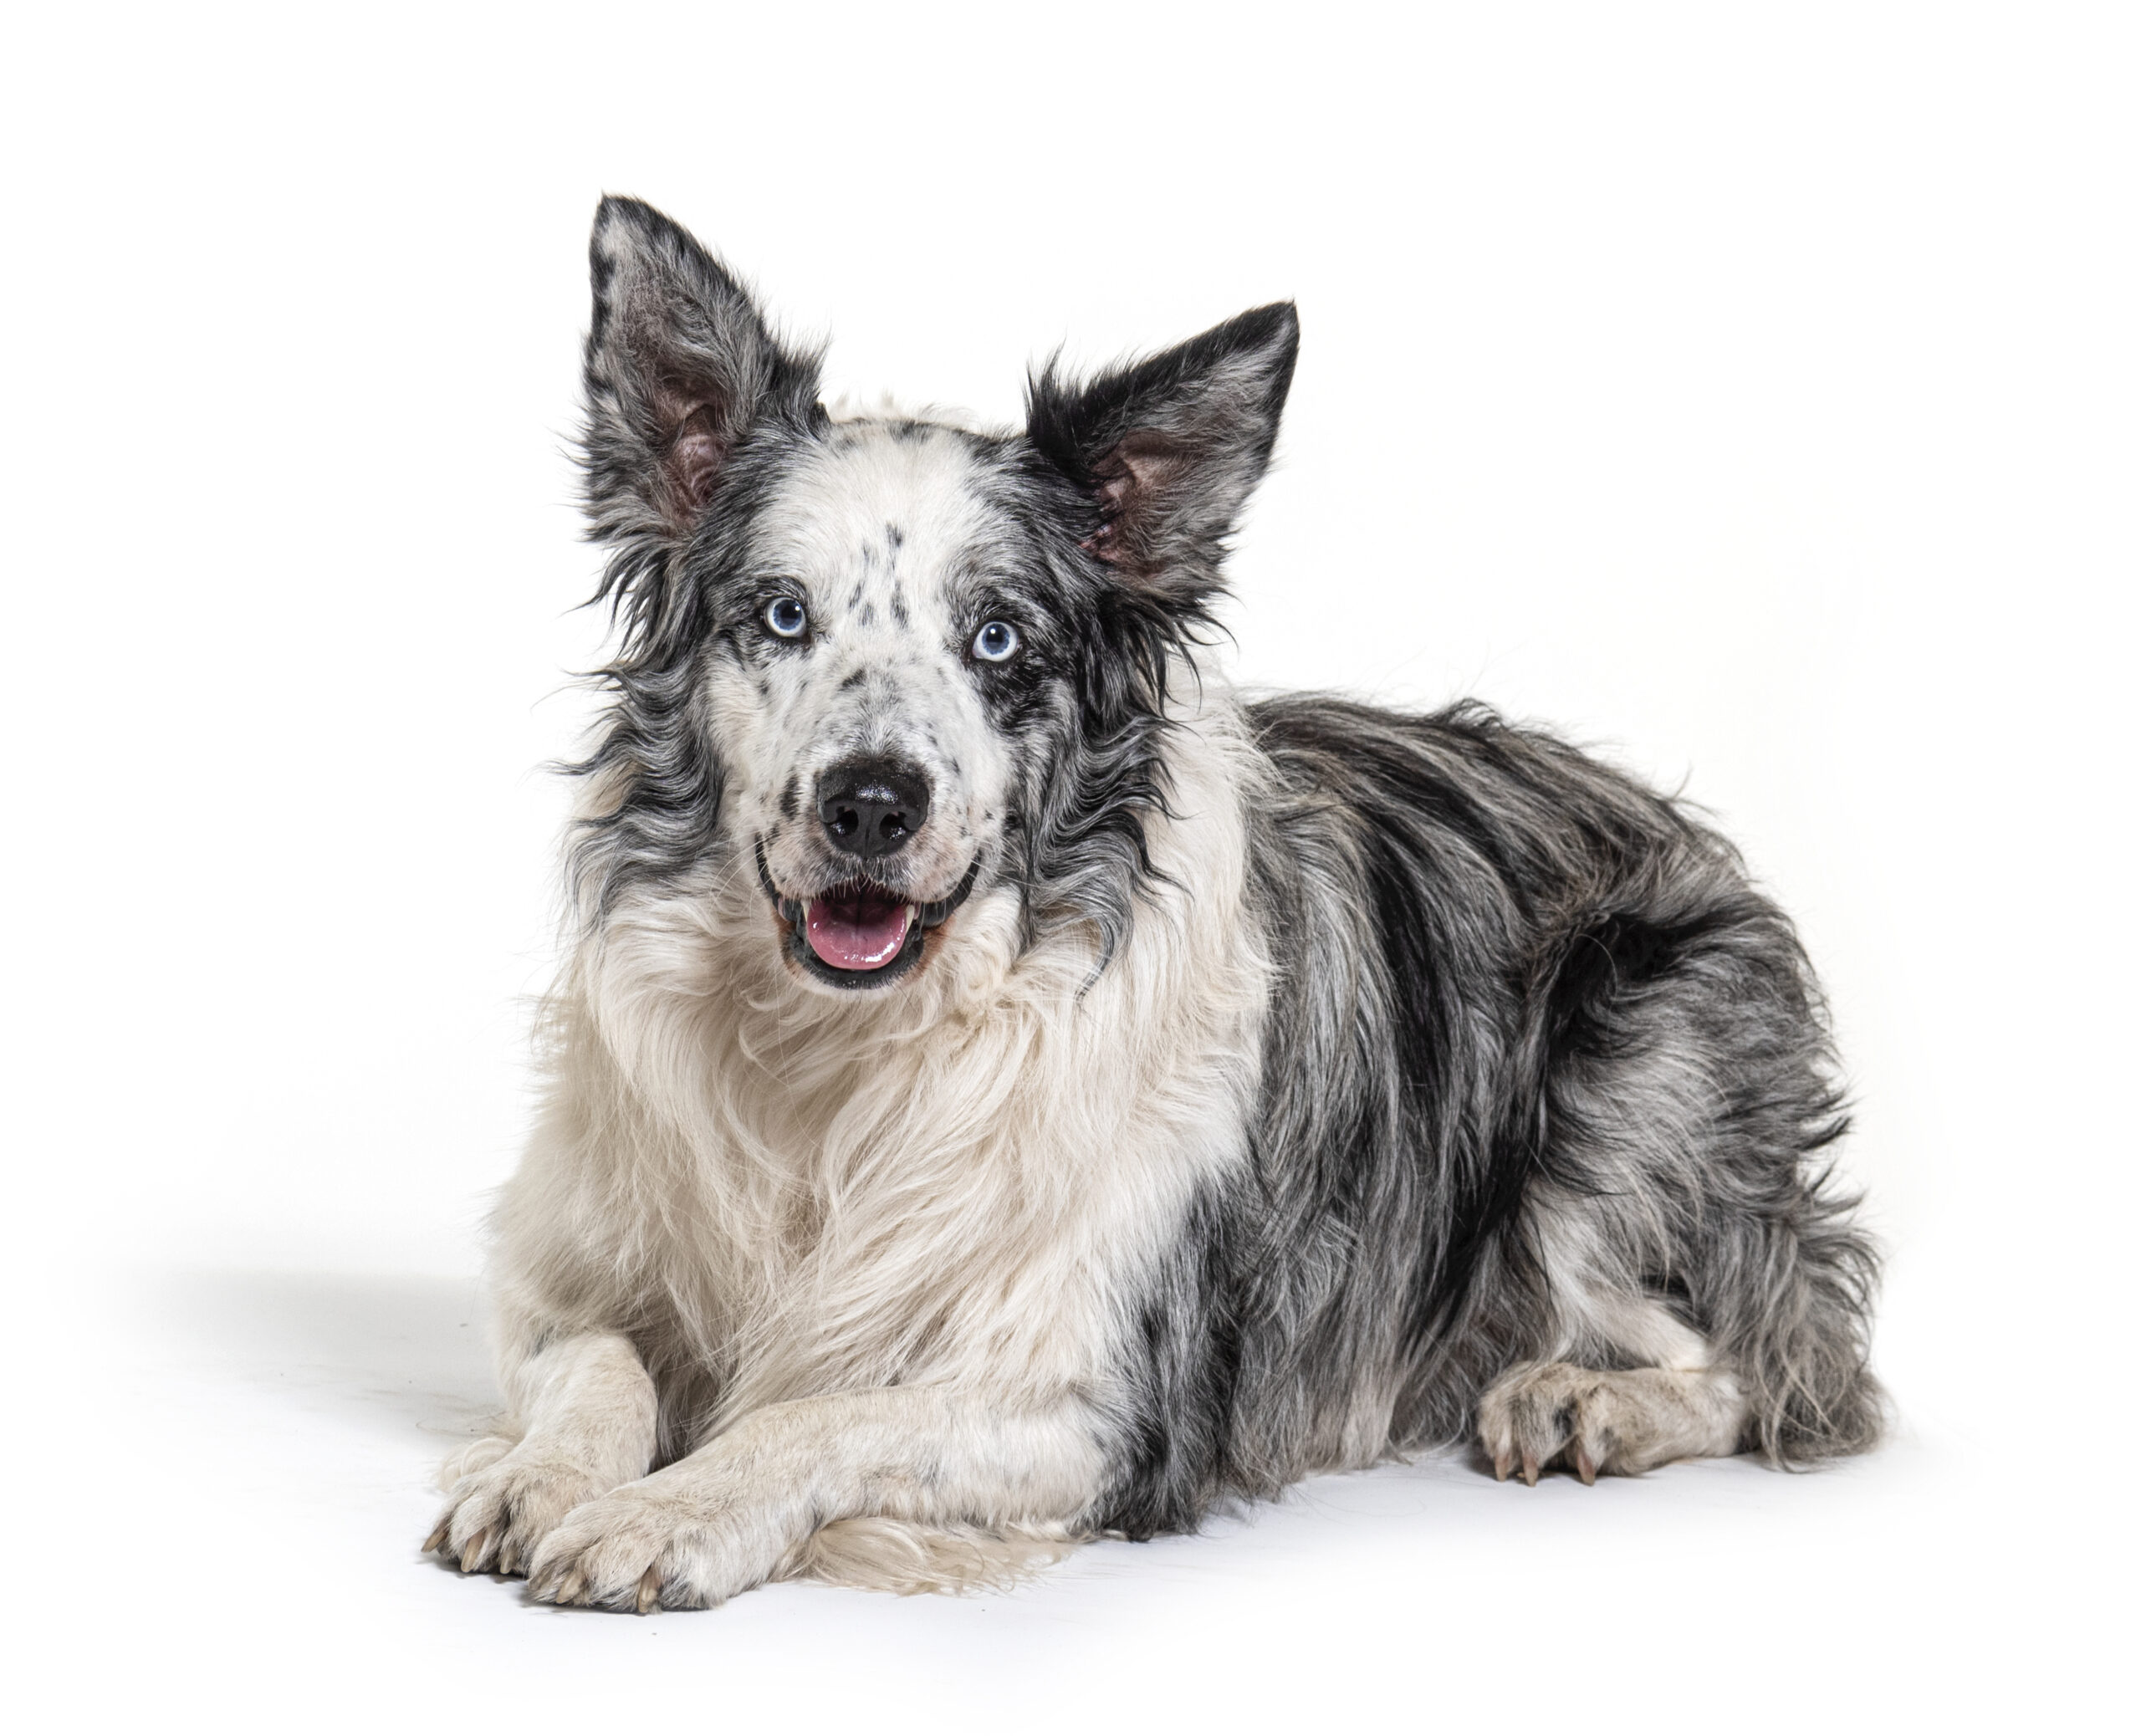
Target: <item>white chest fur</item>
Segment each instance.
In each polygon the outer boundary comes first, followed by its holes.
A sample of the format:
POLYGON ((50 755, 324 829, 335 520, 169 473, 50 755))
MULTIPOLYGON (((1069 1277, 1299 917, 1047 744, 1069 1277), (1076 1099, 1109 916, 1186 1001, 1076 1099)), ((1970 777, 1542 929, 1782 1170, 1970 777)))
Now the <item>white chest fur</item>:
POLYGON ((1176 819, 1152 827, 1153 856, 1174 882, 1143 910, 1126 946, 1096 981, 1087 946, 1068 937, 1019 954, 1012 894, 976 896, 921 978, 897 996, 830 998, 798 986, 781 965, 771 919, 747 876, 626 905, 583 950, 557 1002, 553 1090, 539 1133, 499 1211, 502 1299, 549 1322, 635 1333, 656 1363, 689 1363, 718 1384, 715 1425, 781 1399, 908 1382, 972 1385, 1008 1397, 1103 1394, 1111 1354, 1194 1187, 1243 1159, 1255 1083, 1265 962, 1244 909, 1241 792, 1249 758, 1230 701, 1219 701, 1178 737, 1176 819))

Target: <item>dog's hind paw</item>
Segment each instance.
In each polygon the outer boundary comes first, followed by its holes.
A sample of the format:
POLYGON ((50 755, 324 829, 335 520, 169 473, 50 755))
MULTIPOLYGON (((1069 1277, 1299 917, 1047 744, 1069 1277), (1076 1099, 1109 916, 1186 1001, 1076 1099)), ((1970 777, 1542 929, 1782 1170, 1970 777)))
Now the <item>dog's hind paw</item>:
POLYGON ((1648 1369, 1603 1372, 1556 1362, 1519 1365, 1505 1372, 1483 1396, 1479 1406, 1479 1439, 1499 1479, 1518 1469, 1527 1483, 1535 1485, 1541 1471, 1561 1463, 1589 1484, 1602 1474, 1636 1475, 1673 1459, 1735 1451, 1740 1410, 1736 1385, 1729 1377, 1708 1371, 1648 1369))
POLYGON ((606 1492, 608 1484, 579 1465, 560 1458, 524 1454, 517 1448, 484 1464, 480 1454, 469 1455, 478 1463, 452 1484, 446 1509, 422 1546, 424 1552, 439 1554, 464 1573, 489 1571, 510 1575, 524 1573, 539 1545, 575 1508, 606 1492))

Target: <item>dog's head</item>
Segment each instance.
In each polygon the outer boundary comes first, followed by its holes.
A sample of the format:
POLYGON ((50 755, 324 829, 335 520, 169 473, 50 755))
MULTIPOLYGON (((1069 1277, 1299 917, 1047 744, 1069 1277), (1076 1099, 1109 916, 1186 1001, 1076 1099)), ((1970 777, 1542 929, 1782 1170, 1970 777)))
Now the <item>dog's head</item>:
POLYGON ((624 620, 622 651, 607 672, 616 698, 588 770, 603 793, 580 854, 580 882, 598 912, 636 886, 683 883, 707 871, 752 875, 768 911, 767 945, 782 947, 799 978, 837 993, 891 985, 957 937, 956 911, 974 891, 1015 887, 1027 934, 1077 919, 1094 924, 1104 957, 1125 930, 1145 860, 1145 821, 1164 802, 1168 689, 1218 596, 1224 543, 1267 462, 1293 369, 1298 329, 1290 304, 1257 309, 1168 352, 1076 385, 1047 367, 1030 381, 1025 430, 989 433, 940 420, 830 416, 818 401, 818 357, 780 342, 740 284, 685 232, 641 202, 611 197, 599 209, 590 248, 595 306, 585 350, 585 467, 593 534, 613 550, 602 590, 624 620))

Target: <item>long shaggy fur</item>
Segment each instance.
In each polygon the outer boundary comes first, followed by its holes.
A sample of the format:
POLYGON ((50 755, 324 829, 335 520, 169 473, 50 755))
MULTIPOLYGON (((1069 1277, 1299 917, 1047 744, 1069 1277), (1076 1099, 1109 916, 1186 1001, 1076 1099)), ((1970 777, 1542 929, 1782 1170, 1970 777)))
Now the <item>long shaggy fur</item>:
POLYGON ((1786 1466, 1869 1447, 1882 1418, 1867 1349, 1875 1260, 1826 1163, 1844 1124, 1819 992, 1790 924, 1698 815, 1557 742, 1467 704, 1421 717, 1313 695, 1244 701, 1203 661, 1229 536, 1271 452, 1298 342, 1290 306, 1265 308, 1082 385, 1043 370, 1019 432, 821 408, 815 358, 781 344, 733 276, 658 212, 609 199, 596 217, 585 451, 590 518, 621 631, 570 860, 578 927, 546 1020, 547 1099, 527 1157, 497 1211, 494 1281, 508 1425, 450 1468, 451 1503, 430 1544, 468 1568, 527 1573, 537 1596, 627 1608, 713 1603, 769 1578, 805 1575, 910 1590, 999 1584, 1091 1536, 1188 1530, 1222 1499, 1271 1494, 1298 1478, 1470 1437, 1495 1473, 1636 1473, 1679 1457, 1747 1450, 1786 1466), (850 909, 891 922, 898 956, 882 966, 824 938, 850 909), (890 847, 857 845, 844 803, 891 814, 890 847))

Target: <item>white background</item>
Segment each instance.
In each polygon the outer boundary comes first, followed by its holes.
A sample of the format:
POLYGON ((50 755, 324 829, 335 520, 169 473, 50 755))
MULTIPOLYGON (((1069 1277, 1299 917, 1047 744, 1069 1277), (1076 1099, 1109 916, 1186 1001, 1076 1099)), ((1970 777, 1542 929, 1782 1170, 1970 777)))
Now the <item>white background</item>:
POLYGON ((11 1695, 48 1727, 339 1728, 615 1719, 628 1726, 1770 1728, 2114 1721, 2113 1644, 2131 1632, 2133 853, 2133 660, 2141 437, 2135 43, 2117 8, 1615 8, 636 10, 59 10, 11 22, 0 125, 7 188, 8 1218, 11 1695), (1722 1463, 1596 1488, 1497 1486, 1459 1460, 1322 1482, 1200 1538, 1097 1548, 1014 1597, 904 1601, 797 1586, 643 1621, 549 1611, 419 1561, 432 1463, 491 1402, 472 1281, 483 1193, 507 1172, 525 1116, 525 1001, 545 980, 560 787, 538 768, 571 746, 600 640, 570 466, 587 221, 606 188, 656 201, 749 273, 792 329, 832 334, 831 385, 1016 416, 1024 364, 1061 341, 1086 361, 1171 342, 1253 303, 1296 297, 1306 336, 1280 459, 1239 542, 1234 622, 1244 678, 1431 702, 1465 692, 1564 728, 1712 807, 1793 911, 1830 983, 1861 1111, 1848 1161, 1893 1258, 1877 1351, 1901 1407, 1895 1444, 1864 1463, 1797 1478, 1722 1463))

